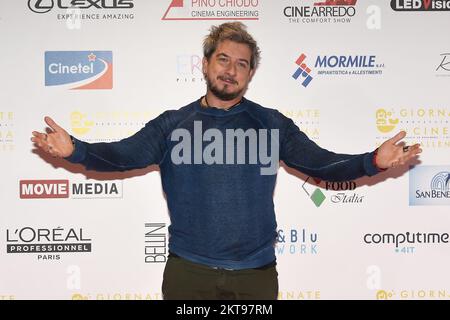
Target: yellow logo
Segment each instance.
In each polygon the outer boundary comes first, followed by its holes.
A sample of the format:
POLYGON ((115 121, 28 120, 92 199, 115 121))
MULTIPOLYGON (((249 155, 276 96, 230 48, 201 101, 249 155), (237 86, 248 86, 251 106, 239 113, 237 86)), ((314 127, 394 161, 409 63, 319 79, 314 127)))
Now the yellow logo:
POLYGON ((388 292, 384 290, 378 290, 376 294, 376 299, 379 300, 387 300, 392 298, 393 294, 392 292, 388 292))
POLYGON ((395 118, 394 120, 392 112, 387 111, 384 109, 378 109, 376 112, 376 124, 379 131, 383 133, 387 133, 393 130, 399 122, 399 118, 395 118))
POLYGON ((76 111, 71 113, 70 117, 72 129, 73 132, 78 135, 83 135, 89 132, 94 125, 93 121, 86 120, 86 114, 82 114, 81 112, 76 111))
POLYGON ((90 299, 86 296, 81 295, 83 294, 76 293, 72 295, 72 300, 87 300, 90 299))

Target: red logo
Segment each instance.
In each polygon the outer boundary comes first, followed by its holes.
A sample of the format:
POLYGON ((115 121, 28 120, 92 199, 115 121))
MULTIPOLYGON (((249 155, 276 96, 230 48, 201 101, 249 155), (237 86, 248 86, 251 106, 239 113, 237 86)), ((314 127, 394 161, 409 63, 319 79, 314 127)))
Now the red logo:
POLYGON ((46 198, 69 198, 69 180, 20 180, 20 199, 46 198))

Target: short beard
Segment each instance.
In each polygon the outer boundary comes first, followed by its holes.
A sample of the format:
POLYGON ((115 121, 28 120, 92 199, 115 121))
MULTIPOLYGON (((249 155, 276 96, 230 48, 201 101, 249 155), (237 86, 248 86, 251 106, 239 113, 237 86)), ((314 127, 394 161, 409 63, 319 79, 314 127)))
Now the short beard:
POLYGON ((220 90, 216 85, 215 87, 205 73, 204 75, 207 85, 207 89, 215 96, 221 100, 226 101, 230 101, 235 99, 246 89, 244 88, 236 92, 227 93, 225 89, 226 89, 226 85, 223 90, 220 90))

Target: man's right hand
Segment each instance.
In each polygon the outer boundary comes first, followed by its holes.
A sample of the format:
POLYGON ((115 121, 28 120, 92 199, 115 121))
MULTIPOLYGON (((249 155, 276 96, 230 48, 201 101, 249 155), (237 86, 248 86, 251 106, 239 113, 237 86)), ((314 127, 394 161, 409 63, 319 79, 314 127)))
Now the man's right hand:
POLYGON ((33 137, 31 139, 39 148, 48 153, 54 157, 58 157, 63 158, 72 155, 74 148, 69 134, 49 117, 45 117, 44 119, 46 123, 53 131, 49 133, 42 133, 35 131, 32 132, 33 137))

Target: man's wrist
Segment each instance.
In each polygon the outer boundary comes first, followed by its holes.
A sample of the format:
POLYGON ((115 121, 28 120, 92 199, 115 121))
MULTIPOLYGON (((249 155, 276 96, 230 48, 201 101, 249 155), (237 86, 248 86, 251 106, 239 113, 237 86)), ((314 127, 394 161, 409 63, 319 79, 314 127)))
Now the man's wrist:
POLYGON ((379 148, 377 148, 376 150, 375 148, 374 154, 372 160, 373 165, 376 167, 379 172, 385 171, 388 169, 386 168, 381 168, 377 163, 378 152, 379 148))

